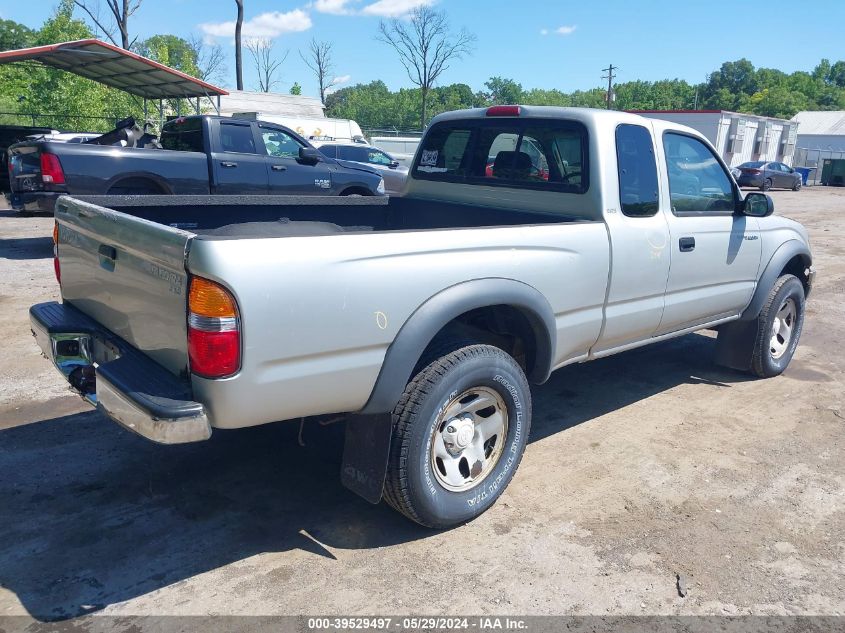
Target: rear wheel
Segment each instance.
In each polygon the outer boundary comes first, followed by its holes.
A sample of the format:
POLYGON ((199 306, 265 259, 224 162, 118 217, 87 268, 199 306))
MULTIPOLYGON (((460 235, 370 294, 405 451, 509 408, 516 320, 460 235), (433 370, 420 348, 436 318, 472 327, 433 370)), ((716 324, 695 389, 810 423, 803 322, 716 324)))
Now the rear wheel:
POLYGON ((752 358, 752 372, 760 377, 771 377, 781 374, 787 367, 793 356, 799 340, 803 326, 805 307, 805 295, 803 285, 794 275, 788 274, 782 276, 776 281, 758 318, 757 336, 752 358))
POLYGON ((772 182, 771 178, 766 178, 763 182, 761 186, 761 190, 764 191, 769 191, 771 188, 773 183, 772 182))
POLYGON ((489 508, 501 494, 515 473, 525 448, 531 420, 531 394, 525 375, 515 360, 501 349, 486 345, 468 345, 436 359, 420 370, 409 383, 394 411, 394 431, 384 491, 386 501, 405 516, 425 526, 436 528, 446 528, 471 520, 489 508))

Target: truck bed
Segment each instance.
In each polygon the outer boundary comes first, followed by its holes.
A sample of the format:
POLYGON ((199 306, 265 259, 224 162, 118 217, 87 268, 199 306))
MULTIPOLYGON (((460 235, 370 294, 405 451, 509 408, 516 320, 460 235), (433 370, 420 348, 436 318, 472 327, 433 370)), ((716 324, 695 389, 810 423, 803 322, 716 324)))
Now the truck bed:
POLYGON ((471 228, 575 222, 584 219, 561 215, 412 198, 281 196, 84 196, 77 199, 150 221, 195 233, 202 239, 234 239, 313 236, 349 232, 372 232, 471 228))

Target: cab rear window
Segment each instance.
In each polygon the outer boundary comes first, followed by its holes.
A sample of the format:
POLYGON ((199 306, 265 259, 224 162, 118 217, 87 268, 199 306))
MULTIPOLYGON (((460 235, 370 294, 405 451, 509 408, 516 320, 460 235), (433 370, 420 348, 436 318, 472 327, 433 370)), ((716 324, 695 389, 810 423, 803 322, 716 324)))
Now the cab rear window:
POLYGON ((472 121, 444 122, 436 125, 427 133, 414 165, 413 174, 416 179, 578 193, 584 193, 588 187, 588 149, 586 128, 578 122, 556 120, 481 119, 472 121))
POLYGON ((202 122, 200 118, 186 118, 184 119, 176 119, 166 123, 160 136, 160 143, 164 149, 180 151, 199 152, 204 152, 202 122))

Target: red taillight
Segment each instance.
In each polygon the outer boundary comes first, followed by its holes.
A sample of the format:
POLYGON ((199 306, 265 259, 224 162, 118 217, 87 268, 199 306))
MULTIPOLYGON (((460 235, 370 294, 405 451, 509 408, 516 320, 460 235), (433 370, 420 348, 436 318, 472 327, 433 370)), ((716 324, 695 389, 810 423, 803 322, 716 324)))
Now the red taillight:
POLYGON ((498 105, 487 108, 486 112, 486 116, 520 116, 521 108, 519 105, 498 105))
POLYGON ((752 174, 760 174, 762 170, 756 169, 743 169, 741 170, 743 173, 752 174))
POLYGON ((59 227, 58 222, 55 221, 53 231, 53 256, 54 271, 58 283, 61 285, 61 275, 60 264, 58 255, 59 233, 59 227))
POLYGON ((202 377, 213 378, 219 378, 233 374, 238 370, 240 362, 240 342, 239 331, 209 332, 190 327, 188 331, 188 344, 191 372, 202 377))
POLYGON ((59 158, 55 154, 43 153, 40 155, 41 173, 41 178, 44 183, 57 184, 65 184, 65 179, 59 158))
POLYGON ((231 294, 221 284, 199 277, 192 277, 188 297, 188 350, 191 373, 206 378, 220 378, 232 375, 238 371, 241 362, 239 319, 236 302, 231 294))

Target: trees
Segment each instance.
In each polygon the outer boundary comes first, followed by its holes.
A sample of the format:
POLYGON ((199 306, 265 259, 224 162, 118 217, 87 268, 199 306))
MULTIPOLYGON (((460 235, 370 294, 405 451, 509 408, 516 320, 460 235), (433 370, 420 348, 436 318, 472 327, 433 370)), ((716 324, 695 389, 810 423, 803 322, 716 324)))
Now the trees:
POLYGON ((298 82, 294 82, 294 83, 288 92, 292 95, 300 96, 302 94, 302 90, 301 86, 298 82))
POLYGON ((99 0, 95 3, 90 0, 73 0, 74 4, 87 13, 89 17, 94 23, 112 43, 127 50, 131 48, 137 39, 137 37, 130 40, 128 23, 130 18, 140 7, 143 0, 105 0, 107 9, 108 20, 100 17, 99 10, 99 0), (119 34, 119 43, 115 36, 115 29, 119 34))
POLYGON ((279 59, 273 57, 274 42, 268 38, 254 38, 246 41, 246 48, 250 52, 256 72, 258 76, 259 88, 261 92, 268 92, 279 83, 278 70, 287 57, 288 51, 279 59))
POLYGON ((244 16, 244 11, 243 0, 235 0, 237 8, 237 15, 235 31, 235 53, 236 75, 236 80, 237 90, 243 90, 243 70, 242 47, 242 28, 244 16))
POLYGON ((423 5, 412 10, 407 21, 396 18, 386 22, 380 21, 377 39, 393 48, 405 69, 411 82, 420 88, 421 102, 419 125, 423 128, 427 122, 428 95, 434 84, 443 72, 448 68, 451 61, 460 59, 473 50, 476 39, 474 35, 463 29, 457 34, 451 33, 445 12, 423 5))
POLYGON ((490 92, 485 94, 487 102, 491 104, 519 104, 523 102, 525 94, 523 90, 522 85, 513 80, 496 76, 491 78, 484 84, 490 92))
POLYGON ((320 100, 325 103, 327 89, 331 84, 330 76, 334 68, 332 57, 332 44, 327 41, 317 41, 315 37, 309 44, 308 55, 303 55, 300 51, 300 56, 304 62, 317 78, 319 90, 320 100))
POLYGON ((8 50, 23 48, 30 46, 36 33, 24 25, 11 20, 4 20, 0 19, 0 52, 8 50))

